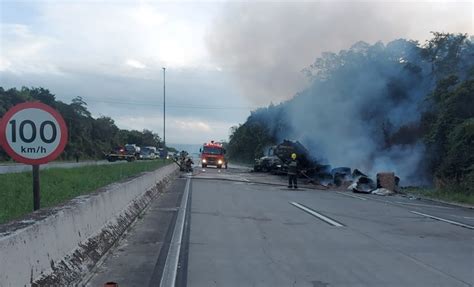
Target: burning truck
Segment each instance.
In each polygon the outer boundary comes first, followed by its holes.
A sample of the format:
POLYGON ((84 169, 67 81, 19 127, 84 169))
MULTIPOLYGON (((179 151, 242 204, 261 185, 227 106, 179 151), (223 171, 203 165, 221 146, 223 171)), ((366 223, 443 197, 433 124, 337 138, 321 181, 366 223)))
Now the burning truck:
POLYGON ((273 174, 286 174, 292 153, 296 153, 300 172, 300 176, 307 179, 309 183, 317 184, 326 187, 330 186, 337 187, 347 187, 354 192, 363 193, 373 193, 380 194, 380 188, 384 189, 383 193, 387 193, 387 189, 394 192, 398 191, 399 178, 392 173, 378 173, 376 182, 362 172, 357 169, 352 171, 350 167, 339 167, 331 169, 331 166, 323 164, 310 155, 310 153, 300 142, 296 141, 284 140, 280 144, 270 147, 266 155, 255 160, 254 171, 259 172, 269 172, 273 174))
POLYGON ((332 179, 330 172, 330 166, 322 164, 310 156, 309 152, 300 142, 296 141, 284 140, 283 142, 268 149, 267 155, 264 156, 255 160, 254 167, 254 171, 270 172, 274 174, 286 174, 288 165, 292 153, 296 153, 298 157, 297 158, 300 170, 305 177, 312 178, 315 180, 325 180, 332 179))

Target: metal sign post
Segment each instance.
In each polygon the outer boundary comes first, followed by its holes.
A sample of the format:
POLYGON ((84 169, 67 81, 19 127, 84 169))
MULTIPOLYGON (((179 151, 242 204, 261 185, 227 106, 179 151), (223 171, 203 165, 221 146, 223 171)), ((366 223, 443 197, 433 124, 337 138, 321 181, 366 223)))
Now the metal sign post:
POLYGON ((18 162, 32 165, 33 183, 33 206, 35 211, 40 208, 40 177, 39 166, 55 159, 61 154, 65 147, 67 142, 68 136, 67 128, 63 118, 58 112, 49 106, 38 102, 27 102, 16 105, 6 112, 0 122, 0 143, 9 156, 18 162))
POLYGON ((34 165, 32 166, 33 188, 33 210, 37 210, 40 209, 40 182, 39 165, 34 165))

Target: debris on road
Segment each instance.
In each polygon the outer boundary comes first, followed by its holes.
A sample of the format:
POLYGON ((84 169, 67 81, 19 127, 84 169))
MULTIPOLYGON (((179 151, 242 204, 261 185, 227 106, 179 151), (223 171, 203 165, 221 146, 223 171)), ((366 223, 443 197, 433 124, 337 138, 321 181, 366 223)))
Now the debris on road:
POLYGON ((338 187, 341 186, 346 186, 351 184, 353 180, 352 177, 351 172, 351 168, 347 167, 339 167, 331 170, 331 173, 333 177, 333 181, 334 185, 338 187))
POLYGON ((294 153, 298 155, 299 176, 307 179, 307 184, 311 184, 326 189, 332 188, 339 189, 346 189, 356 193, 370 194, 373 192, 378 195, 385 195, 399 192, 399 179, 394 172, 377 172, 375 181, 359 169, 353 169, 351 174, 351 167, 339 167, 331 169, 331 165, 323 164, 314 157, 300 142, 296 141, 285 140, 281 143, 269 148, 267 154, 255 161, 254 171, 260 171, 269 172, 273 174, 287 174, 287 167, 291 154, 294 153))
POLYGON ((374 181, 365 175, 360 175, 355 181, 356 184, 355 187, 353 187, 352 191, 355 193, 362 193, 369 194, 374 190, 376 189, 376 185, 374 181))
POLYGON ((378 188, 374 190, 370 193, 372 194, 384 196, 391 195, 395 194, 394 193, 394 192, 385 188, 378 188))
POLYGON ((398 192, 398 186, 399 178, 397 181, 397 178, 394 173, 395 172, 380 172, 382 173, 377 173, 376 177, 377 183, 377 188, 384 188, 394 192, 398 192))

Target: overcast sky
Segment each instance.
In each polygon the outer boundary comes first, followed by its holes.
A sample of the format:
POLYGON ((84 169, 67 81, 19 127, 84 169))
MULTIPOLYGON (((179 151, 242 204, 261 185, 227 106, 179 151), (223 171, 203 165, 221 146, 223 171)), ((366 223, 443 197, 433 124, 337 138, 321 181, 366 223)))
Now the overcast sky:
POLYGON ((5 88, 27 86, 48 88, 60 100, 67 102, 78 95, 84 98, 94 116, 111 116, 119 127, 130 129, 150 129, 162 135, 162 118, 163 82, 162 67, 166 67, 167 101, 167 143, 201 143, 205 141, 227 139, 230 127, 244 122, 253 108, 289 99, 307 84, 301 70, 312 63, 323 51, 339 51, 360 40, 372 43, 379 41, 387 42, 399 38, 409 38, 422 42, 428 38, 430 31, 459 32, 473 35, 473 17, 474 9, 472 1, 398 1, 362 1, 246 2, 224 1, 213 2, 169 1, 56 1, 19 1, 0 0, 0 85, 5 88))

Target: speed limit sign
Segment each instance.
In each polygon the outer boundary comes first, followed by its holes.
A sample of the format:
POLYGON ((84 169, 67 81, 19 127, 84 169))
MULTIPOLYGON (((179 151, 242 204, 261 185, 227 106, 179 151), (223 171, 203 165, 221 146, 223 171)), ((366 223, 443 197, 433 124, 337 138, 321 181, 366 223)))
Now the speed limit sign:
POLYGON ((19 104, 10 109, 3 117, 0 123, 0 143, 8 154, 17 162, 33 165, 38 165, 46 163, 53 160, 59 156, 64 149, 67 142, 67 127, 61 115, 55 110, 49 106, 38 102, 28 102, 19 104))

